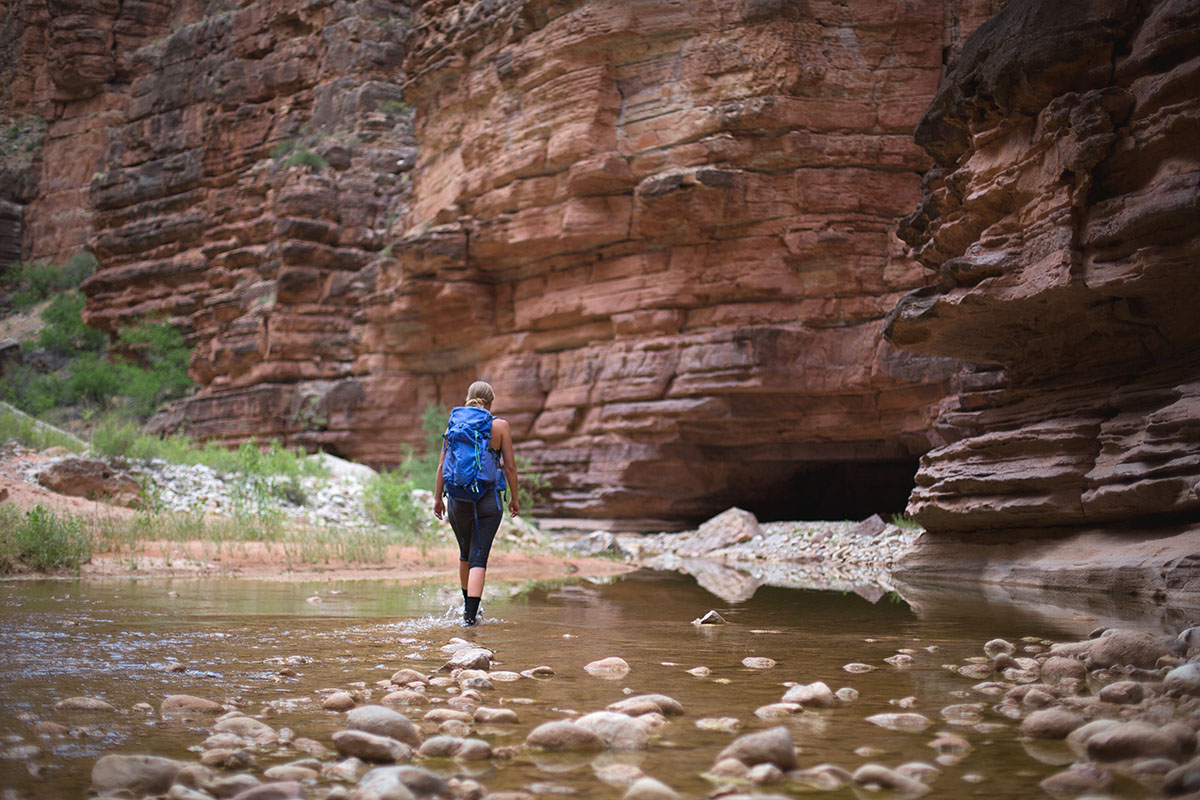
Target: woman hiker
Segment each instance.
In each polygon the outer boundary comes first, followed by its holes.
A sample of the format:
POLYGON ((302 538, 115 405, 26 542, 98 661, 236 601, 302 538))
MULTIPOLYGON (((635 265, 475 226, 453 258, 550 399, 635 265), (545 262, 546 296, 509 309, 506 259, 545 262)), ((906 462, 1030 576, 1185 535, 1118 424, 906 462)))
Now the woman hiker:
POLYGON ((490 548, 502 519, 500 497, 506 486, 509 493, 508 510, 515 517, 519 511, 517 496, 518 481, 510 424, 490 414, 495 392, 487 382, 477 380, 468 389, 465 405, 452 409, 435 478, 433 512, 440 521, 446 511, 460 548, 459 576, 464 600, 463 624, 469 626, 476 625, 490 548), (448 508, 443 499, 444 494, 450 497, 448 508))

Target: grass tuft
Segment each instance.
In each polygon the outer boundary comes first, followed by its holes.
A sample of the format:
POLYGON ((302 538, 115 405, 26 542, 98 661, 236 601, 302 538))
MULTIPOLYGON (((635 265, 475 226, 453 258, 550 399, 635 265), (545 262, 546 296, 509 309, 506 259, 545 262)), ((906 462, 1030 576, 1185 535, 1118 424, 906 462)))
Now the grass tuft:
POLYGON ((84 530, 82 518, 72 515, 58 514, 39 505, 23 514, 10 504, 0 506, 0 572, 9 573, 26 569, 44 572, 63 570, 78 571, 79 567, 91 558, 91 538, 84 530))

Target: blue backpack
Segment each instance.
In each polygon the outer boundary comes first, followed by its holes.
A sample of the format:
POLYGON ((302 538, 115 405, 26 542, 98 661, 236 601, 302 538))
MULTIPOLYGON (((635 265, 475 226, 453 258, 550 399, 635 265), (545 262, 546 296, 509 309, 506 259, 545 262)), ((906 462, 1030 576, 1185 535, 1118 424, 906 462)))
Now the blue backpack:
POLYGON ((489 491, 501 491, 504 487, 504 480, 495 452, 489 447, 493 415, 485 409, 465 406, 452 409, 446 431, 443 435, 445 455, 442 472, 444 493, 453 499, 473 502, 477 501, 489 491))

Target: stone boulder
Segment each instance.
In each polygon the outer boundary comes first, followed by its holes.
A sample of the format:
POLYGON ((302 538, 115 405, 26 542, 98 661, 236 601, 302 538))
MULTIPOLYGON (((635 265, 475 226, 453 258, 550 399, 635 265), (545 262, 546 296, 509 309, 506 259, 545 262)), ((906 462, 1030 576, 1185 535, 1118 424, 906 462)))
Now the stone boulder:
POLYGON ((785 726, 778 726, 763 731, 739 737, 717 754, 716 763, 728 759, 733 759, 749 767, 763 763, 771 763, 786 772, 798 766, 794 743, 790 731, 785 726))
POLYGON ((61 494, 111 502, 120 505, 136 507, 140 504, 142 491, 140 484, 131 476, 102 461, 71 457, 52 462, 38 473, 37 480, 42 486, 61 494))
POLYGON ((585 715, 575 720, 576 724, 591 731, 599 736, 608 748, 619 750, 642 750, 647 747, 649 739, 645 726, 629 715, 610 711, 600 711, 585 715))
POLYGON ((681 557, 688 558, 702 557, 710 553, 761 536, 762 530, 754 514, 738 508, 730 508, 703 523, 695 533, 688 536, 674 551, 681 557))
POLYGON ((571 721, 551 721, 538 726, 529 733, 525 741, 526 746, 553 751, 584 751, 605 749, 606 743, 600 735, 571 721))
POLYGON ((100 794, 109 794, 124 792, 137 796, 164 794, 169 790, 177 775, 184 765, 174 760, 150 755, 107 755, 100 758, 93 767, 91 775, 92 788, 100 794))
POLYGON ((402 742, 392 738, 358 730, 343 730, 334 733, 332 739, 339 754, 374 762, 401 762, 410 760, 413 754, 413 748, 402 742))
POLYGON ((414 749, 421 746, 421 734, 416 725, 404 715, 388 707, 379 705, 368 705, 355 708, 347 714, 346 723, 347 728, 387 737, 405 743, 414 749))

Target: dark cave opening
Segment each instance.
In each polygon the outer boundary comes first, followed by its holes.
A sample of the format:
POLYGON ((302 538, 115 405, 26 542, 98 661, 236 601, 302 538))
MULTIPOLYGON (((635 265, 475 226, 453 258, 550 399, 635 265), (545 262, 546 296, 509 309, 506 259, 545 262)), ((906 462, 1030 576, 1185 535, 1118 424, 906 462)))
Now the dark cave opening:
POLYGON ((728 484, 724 507, 734 505, 754 513, 760 522, 802 520, 861 520, 877 513, 886 520, 905 510, 919 464, 917 458, 864 462, 854 461, 760 464, 751 469, 735 470, 728 484))

